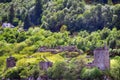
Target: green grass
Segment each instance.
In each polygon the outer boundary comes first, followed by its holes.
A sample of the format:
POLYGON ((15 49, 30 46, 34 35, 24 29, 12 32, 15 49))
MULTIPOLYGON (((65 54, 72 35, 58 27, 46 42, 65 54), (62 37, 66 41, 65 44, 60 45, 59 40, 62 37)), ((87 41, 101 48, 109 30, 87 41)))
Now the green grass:
POLYGON ((59 54, 55 54, 52 56, 48 56, 47 59, 52 62, 54 63, 60 61, 64 61, 65 59, 61 56, 59 54))
POLYGON ((15 55, 13 56, 16 57, 20 60, 18 60, 16 66, 19 67, 17 66, 22 66, 27 65, 25 66, 32 64, 39 64, 40 61, 50 61, 54 63, 58 61, 64 61, 64 58, 58 54, 52 54, 49 52, 44 52, 40 53, 34 53, 34 54, 30 56, 25 55, 21 55, 19 56, 21 57, 17 57, 20 55, 15 55))

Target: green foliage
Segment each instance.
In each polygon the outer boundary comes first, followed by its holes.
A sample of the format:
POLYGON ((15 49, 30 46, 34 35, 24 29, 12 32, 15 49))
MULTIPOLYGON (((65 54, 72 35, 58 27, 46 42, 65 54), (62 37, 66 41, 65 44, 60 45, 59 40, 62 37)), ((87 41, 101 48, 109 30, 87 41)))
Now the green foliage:
POLYGON ((1 75, 5 78, 16 79, 24 78, 23 79, 30 77, 28 76, 33 76, 35 79, 39 76, 41 71, 39 69, 38 65, 33 65, 27 66, 23 65, 21 68, 21 66, 12 68, 7 70, 7 72, 6 70, 4 74, 1 75))
POLYGON ((64 32, 67 31, 67 26, 66 25, 62 25, 60 29, 60 32, 64 32))
POLYGON ((28 78, 30 76, 34 76, 32 77, 37 78, 39 76, 40 72, 39 67, 36 65, 30 65, 29 67, 25 67, 19 74, 21 77, 21 78, 25 79, 23 78, 28 78))
POLYGON ((31 54, 33 53, 38 49, 34 46, 29 46, 31 47, 26 47, 22 50, 19 52, 22 54, 31 54))
MULTIPOLYGON (((32 53, 36 52, 39 47, 45 46, 51 48, 53 48, 57 46, 64 46, 73 45, 77 46, 80 50, 87 51, 95 49, 96 47, 100 47, 104 45, 104 43, 107 43, 111 49, 112 53, 113 51, 112 55, 117 54, 119 55, 119 50, 120 44, 119 40, 120 38, 120 34, 119 36, 120 31, 115 28, 114 28, 111 30, 107 28, 104 28, 104 29, 100 31, 100 30, 93 32, 90 33, 86 31, 81 31, 72 35, 67 31, 62 32, 55 32, 53 33, 49 31, 36 27, 37 28, 31 28, 27 31, 18 31, 18 29, 17 28, 11 29, 10 28, 0 29, 1 32, 0 39, 1 40, 0 45, 2 46, 0 50, 1 53, 0 54, 3 55, 4 53, 8 53, 12 51, 12 53, 32 54, 32 53), (12 43, 14 44, 11 44, 12 43), (118 51, 115 51, 116 50, 118 51)), ((75 56, 71 52, 71 55, 75 56)))
POLYGON ((25 40, 27 36, 26 36, 25 32, 19 32, 18 28, 17 27, 13 29, 7 28, 6 28, 2 30, 1 28, 0 32, 1 30, 1 34, 0 39, 3 40, 4 40, 9 43, 21 42, 25 40))
MULTIPOLYGON (((62 25, 66 25, 68 30, 72 32, 78 31, 81 30, 96 31, 94 30, 103 29, 104 27, 113 28, 115 25, 119 30, 119 19, 120 15, 119 14, 120 6, 119 4, 113 5, 111 0, 102 0, 104 1, 98 0, 94 0, 91 2, 90 2, 87 0, 86 1, 82 0, 74 0, 76 1, 70 0, 51 0, 53 1, 45 0, 47 1, 41 0, 33 0, 29 1, 25 0, 13 0, 9 3, 0 3, 1 6, 0 7, 1 12, 0 13, 1 17, 1 21, 2 23, 8 21, 9 21, 15 25, 16 26, 23 27, 23 25, 26 30, 27 29, 31 26, 37 25, 41 25, 42 28, 48 29, 54 32, 60 31, 62 25), (87 3, 93 3, 89 5, 85 4, 85 2, 86 2, 87 3), (19 22, 25 23, 24 24, 24 25, 19 24, 19 22), (106 4, 108 3, 110 5, 102 5, 102 4, 106 4), (13 9, 11 5, 15 6, 13 9), (11 6, 11 8, 8 7, 11 6), (99 2, 100 4, 98 4, 99 2)), ((114 3, 119 3, 119 1, 117 0, 112 2, 114 3)))
MULTIPOLYGON (((111 8, 114 6, 107 5, 103 5, 99 4, 95 5, 85 5, 84 2, 83 2, 79 0, 74 1, 72 0, 68 0, 64 1, 60 0, 62 1, 58 3, 57 6, 55 6, 57 2, 58 1, 52 1, 45 4, 43 8, 44 10, 43 9, 42 23, 42 27, 46 29, 48 29, 54 32, 55 31, 60 31, 61 27, 63 24, 67 25, 67 29, 71 32, 82 30, 94 31, 100 29, 102 29, 107 26, 109 28, 113 28, 115 23, 118 29, 119 27, 118 28, 119 20, 118 19, 119 15, 119 5, 115 5, 117 6, 116 9, 115 8, 111 8), (48 4, 50 3, 54 5, 52 5, 48 4), (117 14, 114 12, 115 11, 117 12, 117 14)), ((100 1, 97 2, 100 3, 105 3, 101 1, 100 1)), ((105 2, 106 4, 107 2, 107 1, 105 2)))
POLYGON ((52 68, 49 68, 48 72, 48 76, 54 79, 61 79, 63 76, 64 72, 66 69, 65 63, 63 62, 56 62, 52 68))
POLYGON ((83 69, 81 73, 81 77, 84 79, 92 80, 95 79, 99 79, 102 74, 102 72, 97 68, 90 69, 84 68, 83 69))
POLYGON ((2 2, 6 3, 7 2, 11 2, 13 0, 1 0, 0 3, 2 2))
MULTIPOLYGON (((31 28, 27 31, 26 32, 22 32, 22 34, 25 34, 26 39, 22 42, 17 42, 12 44, 5 40, 2 40, 0 44, 2 47, 1 49, 0 47, 1 55, 8 55, 9 53, 13 54, 15 53, 19 53, 20 55, 24 55, 26 56, 17 57, 17 67, 21 66, 25 66, 34 65, 40 61, 44 61, 48 60, 51 61, 56 64, 56 65, 51 68, 50 67, 50 72, 48 69, 48 73, 50 77, 54 79, 59 78, 64 78, 67 80, 73 79, 74 80, 82 76, 78 75, 75 74, 80 74, 83 67, 84 67, 84 63, 85 63, 88 61, 81 57, 79 57, 79 54, 74 52, 66 53, 55 54, 53 55, 50 53, 35 53, 39 47, 44 46, 46 46, 50 48, 53 48, 57 46, 76 45, 77 45, 78 48, 86 52, 100 46, 104 45, 104 42, 107 42, 110 46, 111 44, 111 40, 116 40, 117 44, 114 44, 114 47, 111 47, 114 52, 114 53, 112 54, 116 56, 119 52, 119 44, 120 35, 118 35, 120 31, 115 28, 111 30, 106 28, 100 31, 100 30, 90 33, 89 33, 86 31, 82 31, 72 37, 68 34, 70 33, 66 31, 61 33, 60 32, 56 33, 58 32, 53 33, 49 31, 41 29, 37 27, 35 29, 31 28), (74 59, 68 64, 64 64, 64 66, 62 63, 58 64, 56 62, 62 61, 62 62, 67 59, 68 58, 74 59), (58 70, 61 73, 57 73, 58 70), (57 67, 59 66, 60 68, 57 67), (33 54, 34 53, 36 54, 33 54)), ((33 74, 28 74, 30 73, 34 73, 34 70, 32 69, 30 70, 25 67, 26 68, 19 73, 21 77, 25 78, 33 74)), ((13 30, 13 31, 15 30, 15 36, 17 32, 17 30, 16 29, 3 29, 0 31, 5 31, 1 33, 3 34, 10 33, 14 36, 14 33, 10 32, 13 30)), ((90 69, 90 74, 94 75, 94 71, 93 69, 93 73, 90 69)), ((40 71, 36 72, 37 70, 36 69, 35 74, 36 74, 40 71)), ((96 78, 96 75, 91 78, 96 78)), ((42 74, 45 74, 43 70, 42 74)), ((2 36, 3 38, 7 36, 2 36)), ((2 67, 1 70, 2 71, 3 66, 0 67, 2 67)), ((87 78, 89 78, 88 75, 87 78)), ((98 74, 97 77, 98 79, 98 74)), ((7 72, 6 74, 8 74, 7 72)))
POLYGON ((14 48, 15 52, 16 53, 20 53, 20 51, 21 51, 28 45, 26 44, 23 42, 24 43, 16 44, 14 48))
POLYGON ((14 67, 14 68, 8 70, 2 75, 6 78, 15 79, 20 79, 19 73, 22 69, 23 68, 18 68, 14 67))
POLYGON ((57 62, 56 61, 53 65, 53 67, 49 68, 47 72, 47 74, 50 78, 55 79, 60 79, 71 80, 75 80, 81 77, 80 76, 79 74, 80 74, 82 69, 85 65, 84 64, 84 60, 83 62, 81 58, 81 60, 76 58, 71 58, 74 60, 66 60, 66 62, 61 61, 57 62))
MULTIPOLYGON (((110 49, 110 56, 114 57, 115 56, 119 56, 120 54, 120 4, 114 4, 119 2, 118 0, 114 1, 108 0, 93 0, 93 2, 85 2, 89 0, 31 0, 0 0, 0 26, 5 22, 9 22, 18 27, 14 28, 4 28, 0 27, 0 80, 2 77, 9 78, 12 80, 15 78, 29 78, 27 77, 32 76, 36 79, 38 76, 47 74, 50 78, 55 79, 76 80, 79 78, 87 79, 91 80, 96 79, 100 79, 101 74, 103 73, 96 68, 90 69, 84 68, 86 63, 88 62, 85 58, 85 56, 83 57, 78 54, 80 53, 74 52, 64 52, 56 54, 51 54, 51 52, 47 52, 41 53, 42 52, 37 52, 37 49, 43 46, 45 46, 49 48, 54 48, 58 46, 69 46, 74 45, 84 53, 84 52, 92 54, 92 52, 96 47, 100 47, 104 45, 106 42, 110 49), (10 55, 12 55, 16 57, 17 61, 16 67, 9 69, 5 69, 6 67, 5 62, 6 58, 10 55), (48 60, 54 63, 53 67, 49 68, 49 70, 47 71, 40 71, 39 68, 38 63, 41 61, 48 61, 48 60), (23 27, 29 30, 25 31, 21 28, 23 27), (28 29, 28 26, 34 26, 28 29), (37 27, 33 25, 41 25, 37 27), (108 5, 101 5, 103 4, 107 4, 108 2, 108 5), (46 29, 48 30, 43 30, 46 29)), ((113 79, 118 80, 120 79, 119 74, 120 74, 119 63, 119 57, 117 57, 113 59, 114 64, 112 64, 110 72, 113 79)))
POLYGON ((36 0, 35 5, 35 12, 36 20, 36 24, 35 25, 41 24, 41 20, 42 12, 42 0, 36 0))
POLYGON ((8 17, 8 21, 13 24, 13 20, 15 16, 14 7, 13 3, 10 7, 8 17))
POLYGON ((112 79, 119 80, 120 79, 120 75, 119 77, 120 73, 120 65, 119 67, 120 63, 120 57, 118 56, 114 58, 113 59, 111 62, 111 68, 110 72, 112 77, 114 78, 112 79))

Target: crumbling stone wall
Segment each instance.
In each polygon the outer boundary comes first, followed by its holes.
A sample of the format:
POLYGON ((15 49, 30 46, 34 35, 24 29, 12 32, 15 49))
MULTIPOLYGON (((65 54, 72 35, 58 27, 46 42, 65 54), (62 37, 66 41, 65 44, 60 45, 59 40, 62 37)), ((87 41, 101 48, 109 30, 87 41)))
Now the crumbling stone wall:
POLYGON ((16 61, 14 57, 10 56, 11 57, 7 58, 6 63, 6 67, 9 68, 16 66, 16 61))
POLYGON ((48 48, 44 46, 40 48, 36 51, 39 52, 49 52, 57 54, 57 53, 66 51, 71 52, 77 52, 81 54, 80 50, 75 46, 58 46, 54 48, 48 48))
POLYGON ((42 70, 46 70, 50 67, 52 67, 53 63, 52 62, 48 62, 42 61, 38 64, 40 65, 40 69, 42 70))

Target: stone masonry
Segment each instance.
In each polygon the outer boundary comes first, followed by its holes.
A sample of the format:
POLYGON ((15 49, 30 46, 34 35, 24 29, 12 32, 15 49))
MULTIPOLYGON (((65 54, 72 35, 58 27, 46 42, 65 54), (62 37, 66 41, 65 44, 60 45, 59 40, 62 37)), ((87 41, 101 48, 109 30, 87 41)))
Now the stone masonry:
POLYGON ((107 46, 102 47, 104 48, 98 48, 94 50, 94 61, 93 62, 94 66, 95 66, 102 70, 105 70, 110 68, 110 63, 109 54, 109 50, 107 46))
POLYGON ((42 61, 38 64, 40 65, 40 69, 42 70, 46 70, 50 67, 52 67, 53 63, 48 61, 49 62, 42 61))
POLYGON ((54 48, 48 48, 44 46, 42 47, 41 47, 36 51, 39 52, 50 52, 54 54, 55 54, 66 51, 71 52, 77 52, 81 54, 81 51, 75 46, 58 46, 54 48))
POLYGON ((110 61, 109 54, 109 50, 107 46, 103 46, 105 47, 98 48, 94 50, 94 59, 92 63, 88 63, 88 65, 86 66, 93 67, 97 67, 102 70, 110 69, 110 61))
POLYGON ((16 62, 14 57, 10 56, 11 57, 7 58, 6 62, 6 66, 7 68, 11 68, 15 66, 16 66, 16 62))

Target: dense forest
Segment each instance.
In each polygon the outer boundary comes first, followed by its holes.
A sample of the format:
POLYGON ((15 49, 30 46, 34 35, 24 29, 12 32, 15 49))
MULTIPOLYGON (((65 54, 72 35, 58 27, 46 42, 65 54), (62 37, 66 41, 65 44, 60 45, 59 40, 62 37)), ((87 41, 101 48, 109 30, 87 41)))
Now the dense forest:
MULTIPOLYGON (((0 0, 0 80, 8 80, 6 79, 15 80, 27 80, 31 77, 35 79, 29 79, 32 80, 38 80, 37 78, 42 76, 43 77, 47 77, 52 80, 75 80, 79 79, 84 80, 108 80, 106 79, 102 79, 106 76, 111 80, 120 80, 120 23, 120 0, 0 0), (92 61, 94 56, 93 52, 96 48, 105 46, 105 44, 109 47, 110 63, 110 70, 103 71, 95 67, 93 68, 88 68, 84 65, 92 61), (80 51, 80 53, 76 52, 69 52, 65 51, 55 54, 51 52, 38 52, 39 47, 40 48, 44 46, 48 48, 53 49, 60 46, 76 46, 80 51), (45 70, 40 69, 38 64, 42 61, 49 61, 53 63, 53 66, 45 70), (12 68, 7 68, 6 59, 11 56, 15 57, 16 66, 12 68), (86 56, 90 56, 90 59, 87 59, 86 56)), ((38 79, 41 80, 45 80, 43 79, 38 79)))
POLYGON ((7 3, 1 3, 0 8, 0 10, 3 12, 0 12, 0 19, 1 23, 5 22, 6 21, 11 23, 15 26, 24 27, 22 28, 27 29, 32 26, 33 27, 41 24, 41 27, 45 29, 50 30, 53 32, 59 32, 62 25, 66 25, 68 30, 72 32, 75 32, 81 30, 96 31, 94 30, 102 29, 105 27, 107 27, 111 29, 115 27, 119 29, 120 21, 120 5, 118 4, 116 4, 120 2, 119 0, 97 0, 88 0, 83 1, 85 0, 50 0, 52 1, 46 0, 30 0, 32 1, 24 0, 13 0, 9 3, 8 3, 9 1, 4 0, 2 1, 7 3))

